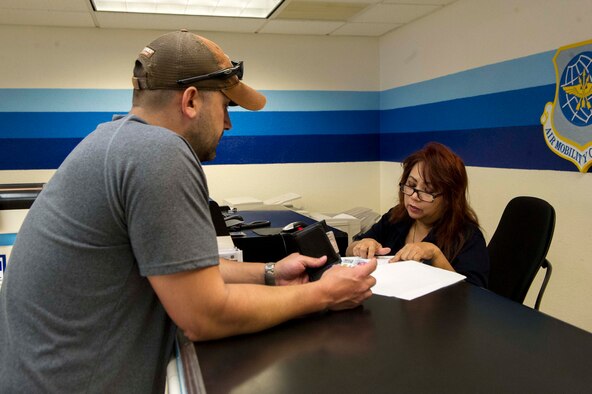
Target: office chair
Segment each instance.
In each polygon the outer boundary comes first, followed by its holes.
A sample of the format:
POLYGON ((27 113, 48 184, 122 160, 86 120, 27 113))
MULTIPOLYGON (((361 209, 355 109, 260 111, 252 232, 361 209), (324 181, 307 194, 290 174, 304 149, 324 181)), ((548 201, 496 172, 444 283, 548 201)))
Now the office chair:
POLYGON ((555 222, 555 210, 550 204, 543 200, 535 197, 520 196, 514 198, 508 203, 492 238, 487 246, 490 259, 489 289, 496 293, 519 303, 523 303, 531 284, 540 268, 546 269, 546 273, 535 303, 535 309, 539 309, 542 298, 552 272, 552 267, 546 256, 553 237, 555 222))

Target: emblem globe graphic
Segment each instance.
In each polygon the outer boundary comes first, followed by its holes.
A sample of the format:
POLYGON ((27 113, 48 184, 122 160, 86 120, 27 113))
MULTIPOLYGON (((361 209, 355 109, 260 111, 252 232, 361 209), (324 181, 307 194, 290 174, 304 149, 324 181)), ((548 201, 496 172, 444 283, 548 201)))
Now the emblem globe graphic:
POLYGON ((582 52, 571 59, 564 69, 560 82, 560 88, 558 94, 560 107, 562 112, 566 119, 574 125, 582 127, 592 124, 592 56, 592 52, 582 52))

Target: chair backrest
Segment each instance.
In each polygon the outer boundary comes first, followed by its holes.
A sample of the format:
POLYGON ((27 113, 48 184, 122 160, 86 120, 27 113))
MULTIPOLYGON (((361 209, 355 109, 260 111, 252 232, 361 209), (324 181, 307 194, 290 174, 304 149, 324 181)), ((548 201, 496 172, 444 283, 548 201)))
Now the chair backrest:
POLYGON ((490 258, 489 290, 518 302, 523 303, 530 286, 545 259, 552 240, 555 223, 555 210, 550 204, 543 200, 535 197, 520 196, 512 199, 507 205, 494 234, 488 245, 488 250, 490 258))

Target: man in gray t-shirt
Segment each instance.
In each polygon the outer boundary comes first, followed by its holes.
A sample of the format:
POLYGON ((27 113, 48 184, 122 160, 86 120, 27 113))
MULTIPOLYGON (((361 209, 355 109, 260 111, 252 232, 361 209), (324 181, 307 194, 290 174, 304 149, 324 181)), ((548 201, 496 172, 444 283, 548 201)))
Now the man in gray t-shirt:
POLYGON ((163 393, 166 363, 170 357, 177 325, 192 340, 205 340, 261 330, 300 315, 326 309, 352 308, 370 296, 375 262, 354 268, 334 267, 317 282, 308 282, 304 268, 322 265, 325 261, 294 254, 277 263, 275 268, 261 263, 243 264, 219 260, 215 235, 209 212, 207 182, 200 163, 213 158, 223 131, 231 128, 227 107, 233 103, 254 111, 263 108, 266 98, 241 82, 243 64, 231 62, 215 43, 184 30, 160 36, 140 52, 134 70, 134 97, 131 113, 100 125, 71 152, 33 204, 18 234, 0 295, 0 392, 111 392, 163 393), (263 287, 264 277, 270 282, 295 286, 263 287))

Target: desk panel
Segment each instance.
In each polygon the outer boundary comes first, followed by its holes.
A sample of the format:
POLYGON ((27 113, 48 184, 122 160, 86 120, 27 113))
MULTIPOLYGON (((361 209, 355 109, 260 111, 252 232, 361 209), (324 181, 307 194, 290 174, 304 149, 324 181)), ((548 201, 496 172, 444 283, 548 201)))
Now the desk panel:
POLYGON ((228 393, 242 394, 283 393, 287 394, 318 393, 466 393, 534 392, 541 393, 588 393, 592 384, 592 334, 485 290, 465 283, 460 283, 411 301, 374 295, 363 306, 353 310, 312 315, 294 320, 260 333, 195 344, 205 387, 209 394, 228 393))

